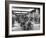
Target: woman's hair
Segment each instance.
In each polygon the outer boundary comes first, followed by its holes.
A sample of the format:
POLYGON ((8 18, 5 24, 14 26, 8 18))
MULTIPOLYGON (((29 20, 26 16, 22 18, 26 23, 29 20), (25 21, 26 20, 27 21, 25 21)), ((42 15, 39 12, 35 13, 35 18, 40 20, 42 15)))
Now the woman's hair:
POLYGON ((37 9, 38 10, 40 15, 40 8, 36 8, 33 10, 29 12, 31 13, 35 13, 37 9))

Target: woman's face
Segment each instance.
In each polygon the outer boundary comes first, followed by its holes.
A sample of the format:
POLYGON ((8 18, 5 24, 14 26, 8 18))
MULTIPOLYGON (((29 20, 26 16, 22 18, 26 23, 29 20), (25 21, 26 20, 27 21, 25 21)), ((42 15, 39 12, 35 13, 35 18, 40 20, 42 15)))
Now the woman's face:
POLYGON ((36 11, 34 14, 35 18, 37 16, 39 16, 39 10, 37 8, 36 11))

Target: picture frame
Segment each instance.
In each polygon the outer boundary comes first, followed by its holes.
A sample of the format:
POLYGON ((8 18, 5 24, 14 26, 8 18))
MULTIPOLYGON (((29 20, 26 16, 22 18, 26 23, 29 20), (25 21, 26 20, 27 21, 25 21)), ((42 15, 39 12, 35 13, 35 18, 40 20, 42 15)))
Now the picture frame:
MULTIPOLYGON (((37 2, 30 2, 18 1, 5 1, 5 37, 19 37, 28 36, 32 36, 45 35, 45 3, 37 2), (13 20, 16 21, 13 19, 14 20, 11 19, 15 16, 13 14, 17 15, 15 14, 18 13, 18 16, 19 14, 24 13, 30 12, 29 11, 33 14, 35 15, 37 12, 37 15, 38 15, 37 11, 38 13, 39 11, 40 20, 41 20, 38 24, 36 21, 36 24, 32 24, 35 25, 37 24, 38 27, 37 28, 34 26, 32 26, 32 29, 28 30, 30 29, 18 30, 20 29, 16 30, 16 26, 15 25, 15 29, 14 31, 14 26, 12 26, 14 22, 13 21, 13 20), (35 14, 33 13, 31 12, 36 12, 35 14), (22 9, 21 10, 21 8, 22 8, 22 9), (37 10, 38 8, 38 11, 37 10), (32 11, 32 10, 33 10, 34 11, 32 11), (24 11, 25 12, 23 12, 23 11, 24 11), (30 30, 31 30, 31 31, 30 32, 30 30), (21 12, 21 13, 20 13, 20 12, 21 12)), ((31 16, 33 17, 34 20, 34 18, 36 16, 31 16)), ((21 17, 19 17, 19 18, 20 18, 21 17)), ((36 20, 37 20, 37 19, 36 18, 36 20)), ((32 20, 31 19, 31 21, 32 21, 32 20)), ((34 22, 35 21, 33 21, 33 22, 34 22)), ((16 23, 17 22, 15 22, 15 23, 16 23)), ((18 26, 18 28, 19 28, 19 27, 18 26)), ((26 28, 26 27, 25 26, 25 28, 26 28)))

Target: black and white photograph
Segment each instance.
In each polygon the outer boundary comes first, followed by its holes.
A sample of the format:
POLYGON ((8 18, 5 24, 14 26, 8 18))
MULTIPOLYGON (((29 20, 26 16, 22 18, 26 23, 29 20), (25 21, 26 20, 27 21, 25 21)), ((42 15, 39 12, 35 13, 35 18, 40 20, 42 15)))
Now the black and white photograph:
POLYGON ((45 3, 33 3, 29 2, 31 3, 27 2, 12 2, 14 3, 9 3, 8 6, 9 7, 8 10, 8 20, 9 18, 8 23, 8 32, 9 34, 7 35, 21 35, 28 34, 26 35, 31 34, 41 34, 39 33, 43 34, 44 25, 43 27, 44 24, 43 21, 44 23, 43 19, 44 21, 43 14, 44 11, 43 6, 44 8, 43 4, 45 3))
POLYGON ((26 7, 13 7, 12 10, 12 31, 25 31, 36 30, 40 30, 40 8, 36 8, 26 7))

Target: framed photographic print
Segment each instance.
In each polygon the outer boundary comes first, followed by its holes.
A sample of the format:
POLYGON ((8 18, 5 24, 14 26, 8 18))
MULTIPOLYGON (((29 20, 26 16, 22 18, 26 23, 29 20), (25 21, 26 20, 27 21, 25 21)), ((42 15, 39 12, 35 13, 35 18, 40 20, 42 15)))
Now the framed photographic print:
POLYGON ((6 26, 5 31, 6 32, 5 35, 7 37, 18 37, 21 36, 19 37, 24 36, 31 36, 44 35, 45 33, 45 3, 37 2, 26 2, 22 1, 24 2, 20 1, 6 1, 5 4, 5 28, 6 26))

